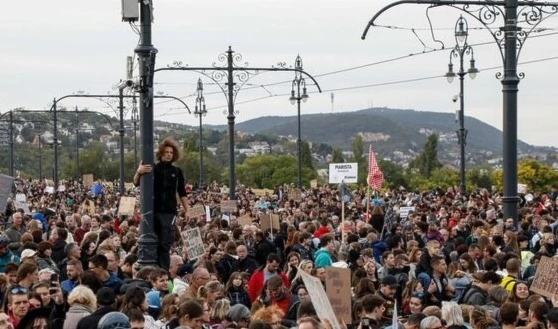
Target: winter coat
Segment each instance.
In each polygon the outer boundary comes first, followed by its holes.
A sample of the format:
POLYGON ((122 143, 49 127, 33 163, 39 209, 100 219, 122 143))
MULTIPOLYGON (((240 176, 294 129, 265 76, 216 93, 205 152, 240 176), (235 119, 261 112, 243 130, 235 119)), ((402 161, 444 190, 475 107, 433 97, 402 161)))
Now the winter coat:
POLYGON ((93 310, 86 306, 81 304, 76 303, 71 306, 66 314, 66 318, 64 322, 63 329, 76 329, 79 321, 83 318, 92 314, 93 310))
POLYGON ((76 329, 86 329, 97 328, 97 325, 101 318, 108 313, 118 311, 114 306, 102 306, 90 315, 82 318, 78 323, 76 329))
POLYGON ((328 250, 321 248, 323 249, 318 250, 315 255, 315 267, 328 267, 332 265, 332 259, 330 254, 328 250))

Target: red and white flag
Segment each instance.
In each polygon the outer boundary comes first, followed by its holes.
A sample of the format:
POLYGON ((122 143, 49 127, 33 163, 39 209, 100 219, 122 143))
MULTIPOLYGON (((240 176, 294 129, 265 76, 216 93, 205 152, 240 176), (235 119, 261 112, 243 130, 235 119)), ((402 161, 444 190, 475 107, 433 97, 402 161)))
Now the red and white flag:
POLYGON ((383 175, 378 165, 371 145, 370 144, 369 151, 369 168, 367 181, 369 186, 378 191, 382 188, 381 187, 383 180, 383 175))

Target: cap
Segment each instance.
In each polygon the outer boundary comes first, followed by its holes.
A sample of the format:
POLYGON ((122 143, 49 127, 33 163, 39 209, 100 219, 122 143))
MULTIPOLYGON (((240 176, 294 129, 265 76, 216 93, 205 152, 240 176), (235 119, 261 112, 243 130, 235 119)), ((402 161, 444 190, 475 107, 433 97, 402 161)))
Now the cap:
POLYGON ((96 295, 97 299, 97 303, 100 305, 106 306, 114 304, 116 300, 116 297, 114 292, 111 288, 105 287, 101 287, 98 291, 96 295))
POLYGON ((395 276, 391 275, 388 275, 384 277, 381 282, 382 285, 388 285, 394 287, 399 286, 399 284, 395 276))
POLYGON ((146 294, 147 304, 148 302, 148 307, 151 308, 159 309, 161 307, 160 292, 158 291, 151 291, 146 294))
POLYGON ((22 251, 21 255, 21 259, 27 258, 28 257, 32 257, 36 255, 38 253, 35 251, 30 249, 26 249, 22 251))
POLYGON ((190 264, 182 264, 177 271, 177 275, 181 277, 185 276, 187 274, 192 274, 194 270, 193 266, 190 264))
POLYGON ((118 312, 111 312, 104 315, 99 321, 97 327, 99 329, 127 329, 131 328, 129 320, 127 316, 122 313, 118 312))

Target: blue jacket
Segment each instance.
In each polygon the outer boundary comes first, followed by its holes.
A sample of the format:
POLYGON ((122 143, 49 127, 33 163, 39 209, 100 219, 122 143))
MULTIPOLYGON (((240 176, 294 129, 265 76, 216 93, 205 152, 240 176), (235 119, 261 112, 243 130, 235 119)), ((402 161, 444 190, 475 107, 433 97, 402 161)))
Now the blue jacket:
POLYGON ((0 273, 4 273, 5 272, 5 268, 8 263, 12 262, 18 265, 19 265, 20 262, 20 258, 12 253, 12 252, 8 250, 8 251, 5 255, 1 256, 0 257, 0 273))
POLYGON ((332 266, 332 260, 330 255, 328 251, 322 248, 315 253, 315 259, 314 263, 315 267, 327 267, 332 266))
POLYGON ((120 291, 120 287, 121 287, 123 283, 122 282, 117 276, 114 272, 109 271, 109 273, 110 275, 108 280, 104 282, 103 283, 103 287, 107 287, 110 288, 114 290, 115 294, 118 294, 120 291))

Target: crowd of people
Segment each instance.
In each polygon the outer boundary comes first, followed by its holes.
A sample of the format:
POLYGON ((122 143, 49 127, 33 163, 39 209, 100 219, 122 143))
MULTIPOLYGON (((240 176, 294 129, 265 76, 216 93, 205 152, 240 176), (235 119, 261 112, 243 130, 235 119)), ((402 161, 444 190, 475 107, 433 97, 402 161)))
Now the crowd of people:
MULTIPOLYGON (((217 183, 199 187, 185 186, 178 203, 175 199, 176 216, 164 230, 168 244, 157 252, 168 252, 168 260, 158 258, 150 264, 138 262, 139 216, 139 206, 133 216, 117 216, 121 196, 138 197, 140 188, 130 188, 122 196, 104 181, 95 183, 103 186, 100 192, 94 194, 79 181, 65 181, 62 191, 48 194, 46 181, 16 179, 13 195, 0 219, 4 226, 0 235, 0 328, 53 329, 125 328, 166 329, 182 328, 203 329, 249 328, 254 329, 339 329, 318 314, 314 306, 315 292, 305 286, 302 273, 318 278, 326 290, 327 267, 346 268, 351 274, 352 323, 339 322, 342 328, 367 329, 491 329, 499 328, 558 329, 558 296, 548 298, 532 292, 530 288, 539 263, 545 257, 557 256, 557 190, 521 196, 519 225, 502 215, 500 195, 482 188, 464 197, 454 188, 417 192, 398 188, 368 197, 365 189, 355 189, 344 206, 336 189, 328 184, 292 193, 294 186, 280 186, 264 194, 239 184, 236 191, 237 211, 223 214, 219 205, 228 198, 217 183), (190 259, 180 232, 199 227, 206 253, 194 259, 190 259), (279 229, 263 229, 259 214, 279 215, 279 229), (187 209, 197 205, 207 206, 210 212, 190 219, 187 209), (16 196, 24 194, 26 208, 17 208, 16 196), (239 219, 248 216, 252 222, 239 225, 239 219)), ((136 185, 151 168, 142 168, 135 180, 136 185)))

